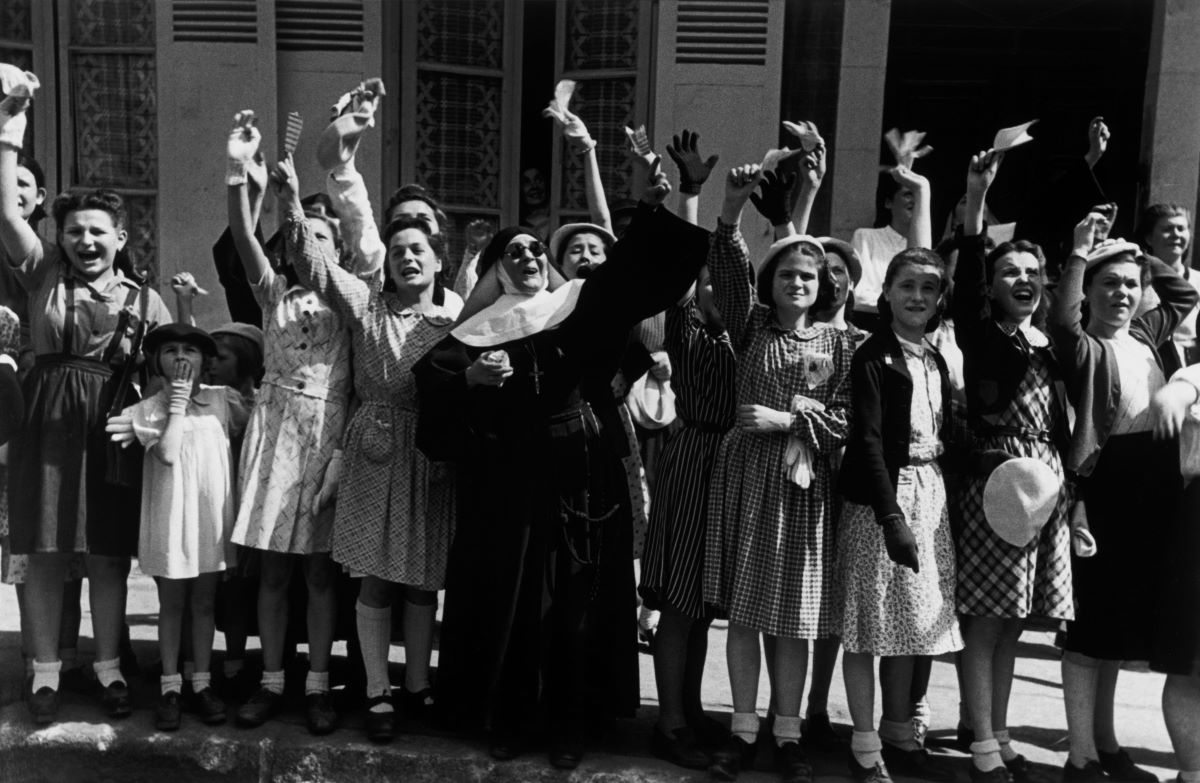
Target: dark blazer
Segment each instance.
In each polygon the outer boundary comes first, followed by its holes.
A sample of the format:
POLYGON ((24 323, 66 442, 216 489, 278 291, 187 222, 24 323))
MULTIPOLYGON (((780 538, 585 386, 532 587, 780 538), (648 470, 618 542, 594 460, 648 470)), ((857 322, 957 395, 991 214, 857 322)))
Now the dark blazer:
MULTIPOLYGON (((1040 350, 1049 363, 1054 381, 1063 380, 1062 371, 1050 347, 1034 348, 1020 332, 1009 334, 998 325, 991 310, 985 267, 986 252, 983 235, 961 236, 956 242, 959 252, 954 277, 954 292, 950 312, 954 323, 956 340, 963 353, 965 385, 969 422, 976 431, 986 426, 987 417, 1002 413, 1010 407, 1028 370, 1030 354, 1040 350)), ((1052 435, 1055 446, 1064 454, 1067 450, 1070 436, 1065 416, 1052 435)), ((1060 398, 1061 410, 1067 411, 1067 402, 1062 388, 1057 383, 1049 391, 1060 398)))
MULTIPOLYGON (((913 381, 907 369, 898 339, 890 328, 884 328, 872 335, 854 354, 850 370, 853 407, 851 431, 839 475, 839 490, 846 500, 873 508, 877 519, 902 512, 895 498, 899 469, 909 465, 913 381)), ((927 345, 938 367, 941 378, 943 410, 940 435, 948 455, 952 445, 952 398, 948 367, 939 352, 927 345)))

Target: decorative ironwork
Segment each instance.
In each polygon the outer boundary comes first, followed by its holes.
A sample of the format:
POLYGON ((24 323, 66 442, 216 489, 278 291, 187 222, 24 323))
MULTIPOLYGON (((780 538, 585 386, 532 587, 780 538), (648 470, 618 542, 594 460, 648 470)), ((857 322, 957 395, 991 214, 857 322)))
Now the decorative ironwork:
POLYGON ((71 29, 71 44, 82 46, 155 46, 155 21, 153 0, 72 0, 71 29))
POLYGON ((596 69, 633 69, 637 67, 639 9, 637 0, 572 0, 567 5, 567 19, 565 59, 564 67, 568 71, 596 69))
POLYGON ((147 278, 147 282, 153 287, 157 287, 158 268, 157 247, 157 197, 153 195, 121 195, 125 201, 129 220, 127 247, 136 270, 147 278))
POLYGON ((416 177, 418 182, 435 194, 444 203, 470 204, 482 207, 499 208, 502 95, 502 78, 465 76, 422 71, 417 74, 416 127, 416 177))
POLYGON ((419 62, 479 67, 500 70, 503 66, 504 0, 474 0, 470 3, 459 0, 420 0, 417 12, 417 58, 419 62))
MULTIPOLYGON (((0 0, 0 38, 15 41, 23 41, 32 42, 32 29, 31 18, 32 0, 0 0)), ((3 62, 11 62, 9 59, 3 62)))
MULTIPOLYGON (((624 132, 624 126, 635 127, 636 78, 593 79, 579 82, 572 108, 584 121, 597 144, 596 149, 603 185, 610 200, 628 195, 632 186, 633 169, 624 152, 628 145, 624 132)), ((568 210, 587 210, 581 157, 564 148, 561 207, 568 210)))
POLYGON ((80 185, 137 188, 157 188, 156 71, 153 57, 142 55, 109 54, 79 54, 72 57, 72 102, 75 133, 75 179, 80 185))

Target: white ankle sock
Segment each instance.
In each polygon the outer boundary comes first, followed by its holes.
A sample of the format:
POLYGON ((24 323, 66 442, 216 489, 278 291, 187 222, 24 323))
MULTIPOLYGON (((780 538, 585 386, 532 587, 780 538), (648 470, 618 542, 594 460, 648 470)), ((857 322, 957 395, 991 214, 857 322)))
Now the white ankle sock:
POLYGON ((62 665, 61 661, 43 662, 32 661, 33 681, 31 689, 34 693, 44 687, 48 687, 55 691, 59 689, 60 672, 62 665))
POLYGON ((912 721, 890 721, 881 719, 878 732, 880 739, 888 744, 906 751, 917 750, 921 747, 915 736, 912 721))
POLYGON ((976 740, 970 746, 974 767, 982 772, 986 772, 1004 767, 1001 751, 1001 744, 996 738, 976 740))
POLYGON ((999 751, 1001 757, 1004 762, 1010 762, 1019 756, 1011 746, 1011 741, 1008 729, 994 732, 994 737, 1000 746, 999 751))
POLYGON ((185 677, 191 685, 193 693, 198 693, 211 686, 211 672, 207 671, 202 672, 198 671, 194 671, 190 673, 185 673, 185 677))
POLYGON ((315 672, 310 670, 306 676, 305 687, 305 692, 306 696, 318 693, 324 693, 329 691, 329 672, 315 672))
POLYGON ((283 695, 285 680, 283 669, 275 672, 265 671, 263 673, 260 687, 277 695, 283 695))
POLYGON ((106 688, 117 682, 126 682, 119 669, 120 661, 118 657, 107 661, 95 661, 93 664, 93 669, 102 687, 106 688))
POLYGON ((773 727, 773 733, 777 746, 781 746, 788 742, 798 742, 801 735, 801 718, 798 716, 788 716, 776 715, 773 727))
POLYGON ((160 678, 160 684, 161 694, 165 695, 170 692, 181 693, 182 689, 183 678, 182 674, 177 673, 172 675, 163 674, 160 678))
MULTIPOLYGON (((391 694, 391 685, 388 670, 392 611, 391 607, 371 607, 359 601, 356 605, 356 617, 358 637, 366 676, 366 695, 368 699, 391 694)), ((390 711, 390 704, 384 710, 382 703, 376 711, 390 711)))
POLYGON ((734 712, 731 721, 731 734, 741 739, 749 744, 754 744, 757 740, 759 725, 759 715, 755 712, 734 712))
POLYGON ((855 730, 852 734, 851 741, 851 751, 857 764, 863 767, 872 768, 878 763, 882 763, 882 742, 877 731, 859 731, 855 730))

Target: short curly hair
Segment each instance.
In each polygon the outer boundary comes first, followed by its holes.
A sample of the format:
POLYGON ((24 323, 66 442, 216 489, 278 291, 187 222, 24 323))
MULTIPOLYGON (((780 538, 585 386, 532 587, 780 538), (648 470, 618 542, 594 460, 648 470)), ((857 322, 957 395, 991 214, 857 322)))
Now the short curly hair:
POLYGON ((113 190, 102 188, 85 189, 75 188, 59 194, 53 201, 51 213, 60 232, 68 215, 79 210, 99 210, 109 213, 116 228, 121 231, 128 226, 128 214, 122 197, 113 190))

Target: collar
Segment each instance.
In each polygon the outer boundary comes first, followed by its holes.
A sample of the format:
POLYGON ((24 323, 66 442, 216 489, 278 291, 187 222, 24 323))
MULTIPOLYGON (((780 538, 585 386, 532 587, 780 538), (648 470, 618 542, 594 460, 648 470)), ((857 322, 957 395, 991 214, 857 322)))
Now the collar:
MULTIPOLYGON (((104 302, 111 302, 117 300, 119 295, 125 293, 120 289, 135 289, 139 287, 137 283, 124 276, 121 270, 113 268, 113 275, 98 285, 95 281, 87 280, 78 275, 73 267, 68 266, 64 277, 69 278, 78 286, 86 288, 94 300, 104 302)), ((123 302, 124 297, 120 296, 123 302)))
POLYGON ((924 341, 917 343, 908 340, 900 336, 893 328, 892 332, 898 344, 903 352, 918 358, 924 358, 928 347, 924 341))
POLYGON ((1030 325, 1026 327, 997 321, 997 324, 1004 333, 1010 337, 1015 335, 1019 331, 1028 343, 1035 348, 1045 348, 1049 346, 1049 339, 1043 332, 1036 327, 1030 325))
POLYGON ((464 344, 475 347, 490 347, 533 335, 558 326, 573 312, 577 304, 580 291, 586 281, 575 279, 551 292, 544 290, 532 296, 505 294, 499 297, 495 302, 464 321, 452 330, 452 335, 464 344))

